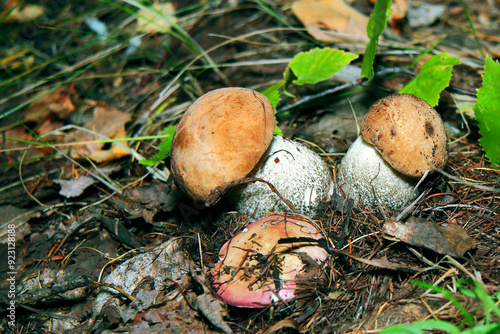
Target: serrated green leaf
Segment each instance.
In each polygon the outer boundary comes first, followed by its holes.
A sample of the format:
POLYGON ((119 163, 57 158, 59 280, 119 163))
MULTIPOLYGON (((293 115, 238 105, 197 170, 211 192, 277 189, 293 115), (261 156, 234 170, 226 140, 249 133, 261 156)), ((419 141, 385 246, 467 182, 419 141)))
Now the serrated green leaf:
POLYGON ((474 109, 479 128, 479 133, 483 136, 480 140, 480 144, 485 152, 485 156, 494 164, 500 168, 500 142, 498 134, 500 133, 500 87, 498 84, 500 81, 500 64, 489 57, 486 57, 485 62, 484 73, 482 77, 483 81, 482 87, 478 91, 476 104, 474 109))
POLYGON ((421 72, 406 86, 399 92, 402 93, 412 94, 421 98, 434 107, 438 104, 441 91, 448 87, 451 79, 453 66, 460 64, 460 60, 458 58, 451 56, 446 53, 442 53, 433 56, 426 61, 422 67, 421 72))
POLYGON ((165 159, 168 155, 171 149, 172 142, 174 133, 177 126, 172 125, 160 131, 167 136, 163 140, 158 147, 158 151, 153 158, 149 159, 144 159, 139 161, 140 164, 148 166, 153 166, 165 159))
MULTIPOLYGON (((292 82, 297 85, 308 84, 314 84, 328 79, 346 65, 358 57, 358 55, 340 50, 328 48, 316 48, 307 52, 302 52, 296 55, 289 64, 289 67, 293 72, 297 79, 292 82)), ((285 81, 287 78, 287 72, 285 72, 285 81)))
POLYGON ((376 0, 374 8, 367 25, 367 34, 370 39, 366 47, 362 65, 361 75, 369 79, 372 79, 374 75, 373 64, 377 50, 379 37, 381 36, 387 24, 388 17, 390 16, 392 0, 376 0))

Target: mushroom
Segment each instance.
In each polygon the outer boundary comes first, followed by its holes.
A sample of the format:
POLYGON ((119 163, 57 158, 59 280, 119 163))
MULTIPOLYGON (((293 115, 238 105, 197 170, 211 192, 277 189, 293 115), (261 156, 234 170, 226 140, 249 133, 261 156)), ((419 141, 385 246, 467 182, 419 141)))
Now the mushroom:
POLYGON ((239 88, 224 88, 207 93, 194 102, 187 111, 177 127, 173 138, 171 167, 173 178, 178 187, 198 202, 210 205, 229 187, 248 177, 244 184, 237 185, 226 196, 242 214, 252 215, 257 219, 272 211, 286 212, 297 210, 298 213, 314 215, 321 201, 327 198, 333 184, 329 167, 319 156, 301 144, 273 135, 276 124, 272 105, 264 95, 249 89, 239 88), (282 198, 288 202, 286 205, 282 198))
POLYGON ((250 215, 256 220, 271 212, 289 212, 294 210, 298 213, 314 216, 322 202, 326 200, 333 186, 331 172, 327 164, 317 154, 298 142, 289 140, 275 135, 269 148, 255 168, 248 176, 267 181, 274 186, 281 196, 290 203, 285 203, 265 182, 256 182, 239 185, 229 190, 227 198, 233 202, 237 210, 243 214, 250 215))
POLYGON ((198 202, 206 203, 214 192, 221 192, 234 181, 245 177, 254 167, 267 149, 271 142, 276 125, 273 107, 265 96, 251 89, 239 88, 223 88, 206 93, 195 101, 183 116, 175 131, 171 149, 171 169, 174 180, 178 187, 198 202))
POLYGON ((443 123, 438 113, 425 101, 411 94, 395 94, 381 99, 372 105, 361 121, 361 134, 351 146, 342 160, 337 175, 338 192, 352 198, 359 207, 373 207, 379 202, 390 209, 398 209, 415 197, 415 188, 420 178, 436 169, 442 169, 447 163, 447 137, 443 123))
POLYGON ((264 307, 274 302, 285 301, 295 297, 295 292, 298 282, 306 284, 309 279, 317 281, 316 268, 320 267, 328 255, 324 248, 308 241, 279 243, 280 239, 287 238, 297 238, 322 239, 322 235, 313 225, 301 218, 274 214, 250 224, 245 229, 223 245, 219 253, 220 260, 212 270, 212 281, 218 298, 230 305, 242 307, 264 307))

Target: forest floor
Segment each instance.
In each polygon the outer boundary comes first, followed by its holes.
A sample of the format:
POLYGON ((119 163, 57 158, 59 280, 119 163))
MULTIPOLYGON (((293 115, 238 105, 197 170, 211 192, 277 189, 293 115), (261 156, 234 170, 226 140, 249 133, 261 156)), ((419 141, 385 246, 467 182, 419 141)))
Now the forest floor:
MULTIPOLYGON (((485 54, 497 60, 500 56, 500 6, 498 1, 464 0, 466 11, 459 0, 394 1, 394 12, 402 11, 402 17, 392 16, 378 50, 373 81, 358 77, 366 41, 363 18, 345 20, 345 12, 319 20, 313 2, 293 11, 291 1, 172 1, 174 28, 156 19, 158 26, 143 20, 148 11, 139 11, 147 2, 50 0, 33 4, 9 0, 0 17, 0 171, 0 255, 0 298, 1 308, 0 331, 6 333, 360 333, 374 333, 391 324, 409 324, 428 319, 442 319, 464 330, 486 321, 499 321, 498 316, 488 314, 474 296, 459 293, 456 282, 465 279, 471 280, 490 296, 500 291, 500 170, 491 167, 479 144, 480 135, 472 110, 481 81, 485 54), (358 136, 353 112, 359 119, 377 99, 401 90, 432 54, 445 52, 461 60, 454 68, 450 86, 443 91, 437 107, 449 134, 449 161, 444 173, 431 178, 432 186, 406 211, 407 221, 430 222, 434 226, 456 225, 474 241, 464 254, 438 253, 424 241, 413 245, 395 241, 382 233, 385 225, 404 210, 347 208, 332 199, 312 218, 333 247, 320 277, 299 288, 293 301, 250 310, 220 304, 210 281, 222 245, 244 228, 252 218, 238 214, 225 199, 207 209, 180 195, 169 176, 170 156, 159 164, 154 174, 137 159, 154 157, 162 140, 162 130, 178 123, 186 109, 202 94, 219 87, 244 87, 262 91, 283 79, 283 72, 295 54, 317 47, 334 47, 360 55, 344 73, 322 83, 297 87, 278 103, 276 118, 285 137, 305 143, 335 171, 348 147, 358 136), (317 35, 304 28, 308 21, 321 28, 339 29, 341 33, 317 35), (114 303, 98 303, 107 289, 115 292, 114 303), (115 143, 98 143, 104 138, 125 139, 126 151, 115 143), (444 289, 457 299, 452 303, 446 293, 428 289, 425 283, 444 289), (154 267, 148 258, 162 256, 154 267), (14 257, 7 257, 10 248, 15 242, 14 257), (15 299, 15 312, 7 309, 15 299)), ((347 1, 351 7, 369 17, 374 4, 364 1, 347 1)))

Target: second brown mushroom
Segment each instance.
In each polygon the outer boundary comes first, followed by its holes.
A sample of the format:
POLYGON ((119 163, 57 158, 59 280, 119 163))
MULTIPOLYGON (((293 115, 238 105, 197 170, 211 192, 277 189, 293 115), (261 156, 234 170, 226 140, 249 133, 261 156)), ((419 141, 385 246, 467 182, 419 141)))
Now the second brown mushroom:
POLYGON ((447 137, 444 125, 438 113, 425 101, 413 95, 407 94, 395 94, 381 99, 372 105, 361 121, 361 134, 351 146, 341 162, 337 176, 338 192, 354 199, 356 205, 362 207, 374 207, 379 203, 390 209, 398 209, 415 197, 415 188, 420 178, 427 174, 443 168, 447 161, 447 137))

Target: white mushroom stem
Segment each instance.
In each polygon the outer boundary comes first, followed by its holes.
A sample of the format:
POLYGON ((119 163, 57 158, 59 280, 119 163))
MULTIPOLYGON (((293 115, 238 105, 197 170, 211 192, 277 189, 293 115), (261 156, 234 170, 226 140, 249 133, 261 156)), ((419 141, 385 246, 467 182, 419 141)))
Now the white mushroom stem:
MULTIPOLYGON (((330 190, 333 186, 330 169, 320 156, 301 144, 284 138, 280 136, 274 136, 269 148, 254 169, 247 177, 252 177, 264 180, 272 184, 282 197, 290 202, 300 214, 314 216, 322 203, 327 200, 330 190)), ((268 212, 290 212, 290 207, 284 203, 277 194, 272 191, 265 182, 254 182, 232 188, 227 194, 228 199, 232 201, 239 212, 243 214, 250 215, 255 219, 263 218, 268 212)))
POLYGON ((414 188, 419 179, 405 176, 399 173, 390 166, 375 149, 372 145, 368 144, 360 135, 351 146, 342 160, 337 175, 337 182, 340 194, 352 198, 358 207, 376 207, 378 202, 390 209, 395 209, 400 208, 415 197, 414 188))

